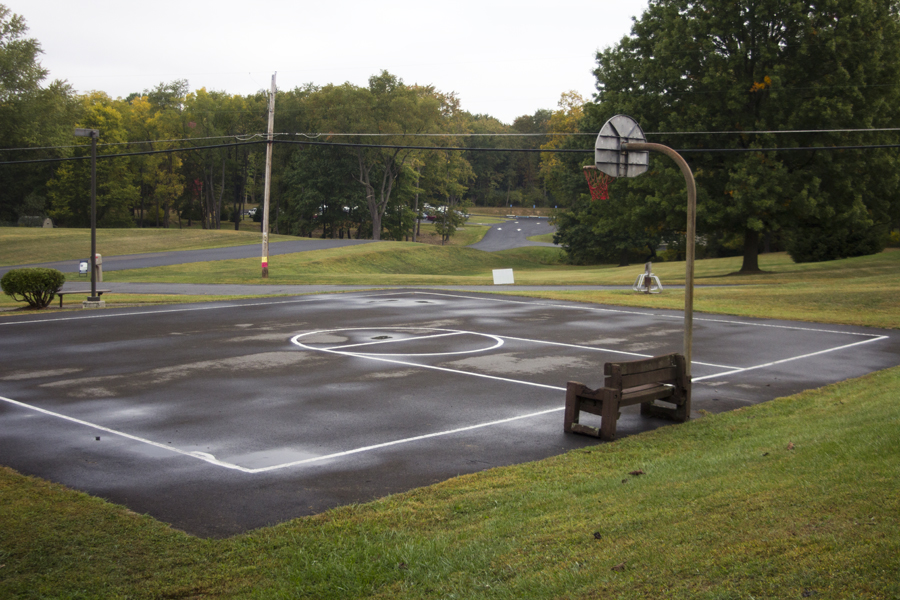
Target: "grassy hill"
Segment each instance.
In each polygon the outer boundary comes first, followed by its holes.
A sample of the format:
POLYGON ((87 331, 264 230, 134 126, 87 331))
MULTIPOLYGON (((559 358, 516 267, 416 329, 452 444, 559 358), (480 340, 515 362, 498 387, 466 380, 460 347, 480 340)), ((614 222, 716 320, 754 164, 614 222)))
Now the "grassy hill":
MULTIPOLYGON (((111 256, 164 251, 205 249, 261 243, 260 233, 228 230, 170 229, 97 229, 97 248, 100 255, 111 256)), ((0 229, 0 266, 84 259, 90 256, 90 229, 77 229, 57 228, 49 229, 20 227, 0 229)), ((271 235, 270 241, 284 241, 299 239, 292 236, 271 235)))

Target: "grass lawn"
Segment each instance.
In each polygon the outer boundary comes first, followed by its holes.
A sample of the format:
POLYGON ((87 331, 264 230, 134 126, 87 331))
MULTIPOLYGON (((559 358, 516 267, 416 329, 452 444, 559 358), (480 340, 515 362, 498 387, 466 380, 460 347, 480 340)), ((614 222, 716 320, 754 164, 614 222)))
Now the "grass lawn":
MULTIPOLYGON (((270 297, 277 295, 226 295, 218 296, 196 295, 155 294, 105 293, 101 296, 108 308, 152 305, 194 303, 202 302, 234 300, 238 299, 270 297)), ((89 296, 88 292, 83 296, 69 295, 65 297, 63 308, 59 308, 58 296, 52 301, 50 306, 39 311, 29 308, 25 302, 16 302, 6 294, 0 294, 0 318, 31 317, 48 314, 54 314, 61 311, 81 311, 81 303, 89 296)), ((86 289, 90 289, 90 282, 86 282, 86 289)))
POLYGON ((528 237, 527 240, 536 242, 540 242, 553 243, 554 233, 549 233, 545 234, 542 234, 528 237))
MULTIPOLYGON (((517 285, 631 285, 642 269, 638 266, 620 267, 600 266, 578 267, 562 264, 562 250, 538 246, 487 254, 473 249, 396 242, 385 242, 340 249, 315 251, 275 257, 270 262, 270 279, 261 280, 256 258, 105 273, 107 281, 194 283, 396 285, 492 285, 492 269, 513 268, 517 285)), ((784 253, 761 255, 762 274, 737 275, 741 262, 740 257, 702 260, 696 262, 695 281, 698 285, 725 287, 696 287, 694 309, 701 312, 894 328, 900 327, 900 312, 896 308, 900 290, 900 250, 890 248, 881 254, 819 263, 796 264, 784 253)), ((516 292, 528 296, 619 305, 683 309, 683 290, 668 288, 661 294, 647 295, 624 291, 570 291, 516 292)), ((653 268, 665 287, 684 284, 684 262, 656 263, 653 268)))
MULTIPOLYGON (((260 234, 248 231, 187 229, 97 229, 97 250, 102 256, 109 256, 166 251, 204 249, 261 243, 260 234)), ((1 228, 0 233, 0 265, 4 266, 70 260, 87 259, 90 255, 90 229, 1 228)), ((270 242, 296 240, 295 236, 271 235, 270 242)))
POLYGON ((900 447, 898 443, 900 367, 752 407, 699 419, 533 463, 489 470, 363 505, 350 506, 223 540, 196 539, 124 508, 0 467, 0 598, 516 598, 897 598, 900 594, 900 447))

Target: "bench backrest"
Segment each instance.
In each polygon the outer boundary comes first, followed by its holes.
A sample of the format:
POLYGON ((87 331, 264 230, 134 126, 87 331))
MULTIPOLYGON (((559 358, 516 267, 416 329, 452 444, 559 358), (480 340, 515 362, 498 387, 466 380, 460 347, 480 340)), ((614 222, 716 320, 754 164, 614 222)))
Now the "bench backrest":
POLYGON ((685 383, 684 378, 685 368, 684 357, 679 354, 670 354, 661 356, 638 360, 610 363, 604 365, 605 387, 623 390, 649 384, 666 383, 671 384, 680 389, 684 388, 685 383))

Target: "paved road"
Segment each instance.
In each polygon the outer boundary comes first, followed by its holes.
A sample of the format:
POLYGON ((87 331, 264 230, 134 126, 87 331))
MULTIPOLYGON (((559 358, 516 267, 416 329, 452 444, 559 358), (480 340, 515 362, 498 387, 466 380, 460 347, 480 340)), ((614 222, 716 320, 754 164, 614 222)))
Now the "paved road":
MULTIPOLYGON (((600 385, 604 361, 679 351, 682 315, 677 311, 626 308, 430 290, 403 290, 25 315, 0 320, 0 464, 130 507, 200 536, 225 536, 345 504, 369 500, 492 467, 536 460, 599 442, 592 438, 562 433, 562 417, 566 380, 600 385)), ((696 314, 694 321, 694 411, 727 411, 900 363, 900 336, 897 331, 696 314)), ((621 436, 669 424, 639 416, 638 407, 628 407, 618 423, 621 436)))
MULTIPOLYGON (((160 252, 113 256, 104 256, 102 267, 104 271, 136 269, 221 260, 252 258, 260 257, 260 244, 209 249, 160 252)), ((524 218, 495 225, 488 231, 483 240, 469 247, 490 252, 525 246, 554 246, 554 244, 528 241, 527 237, 553 232, 556 228, 548 224, 547 218, 524 218)), ((346 239, 340 240, 319 239, 275 242, 269 244, 269 255, 274 256, 315 250, 336 248, 369 243, 374 241, 346 239)), ((41 267, 57 269, 65 273, 77 273, 81 259, 9 266, 0 266, 0 277, 10 270, 25 267, 41 267)))
POLYGON ((548 218, 523 218, 525 217, 492 226, 483 239, 479 242, 468 247, 491 252, 527 246, 541 246, 558 247, 551 243, 543 242, 535 242, 527 240, 528 237, 556 232, 556 228, 548 223, 548 218))
MULTIPOLYGON (((190 263, 232 259, 261 258, 261 244, 253 244, 210 249, 161 252, 114 256, 104 256, 102 267, 104 271, 111 271, 146 268, 190 263)), ((269 255, 273 256, 306 251, 334 248, 371 243, 373 240, 354 240, 350 239, 338 240, 325 239, 273 242, 269 244, 269 255)), ((46 263, 0 267, 0 276, 12 269, 26 267, 44 267, 57 269, 65 273, 77 273, 80 260, 71 260, 46 263)), ((89 259, 89 251, 84 258, 89 259)))

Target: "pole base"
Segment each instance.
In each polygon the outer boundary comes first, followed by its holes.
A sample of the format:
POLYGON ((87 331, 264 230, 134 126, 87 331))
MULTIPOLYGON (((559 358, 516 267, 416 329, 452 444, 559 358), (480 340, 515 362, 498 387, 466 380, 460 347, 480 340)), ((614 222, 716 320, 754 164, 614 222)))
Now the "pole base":
POLYGON ((93 308, 104 308, 106 303, 102 300, 99 299, 99 297, 95 299, 90 297, 82 303, 82 307, 86 309, 93 308))

